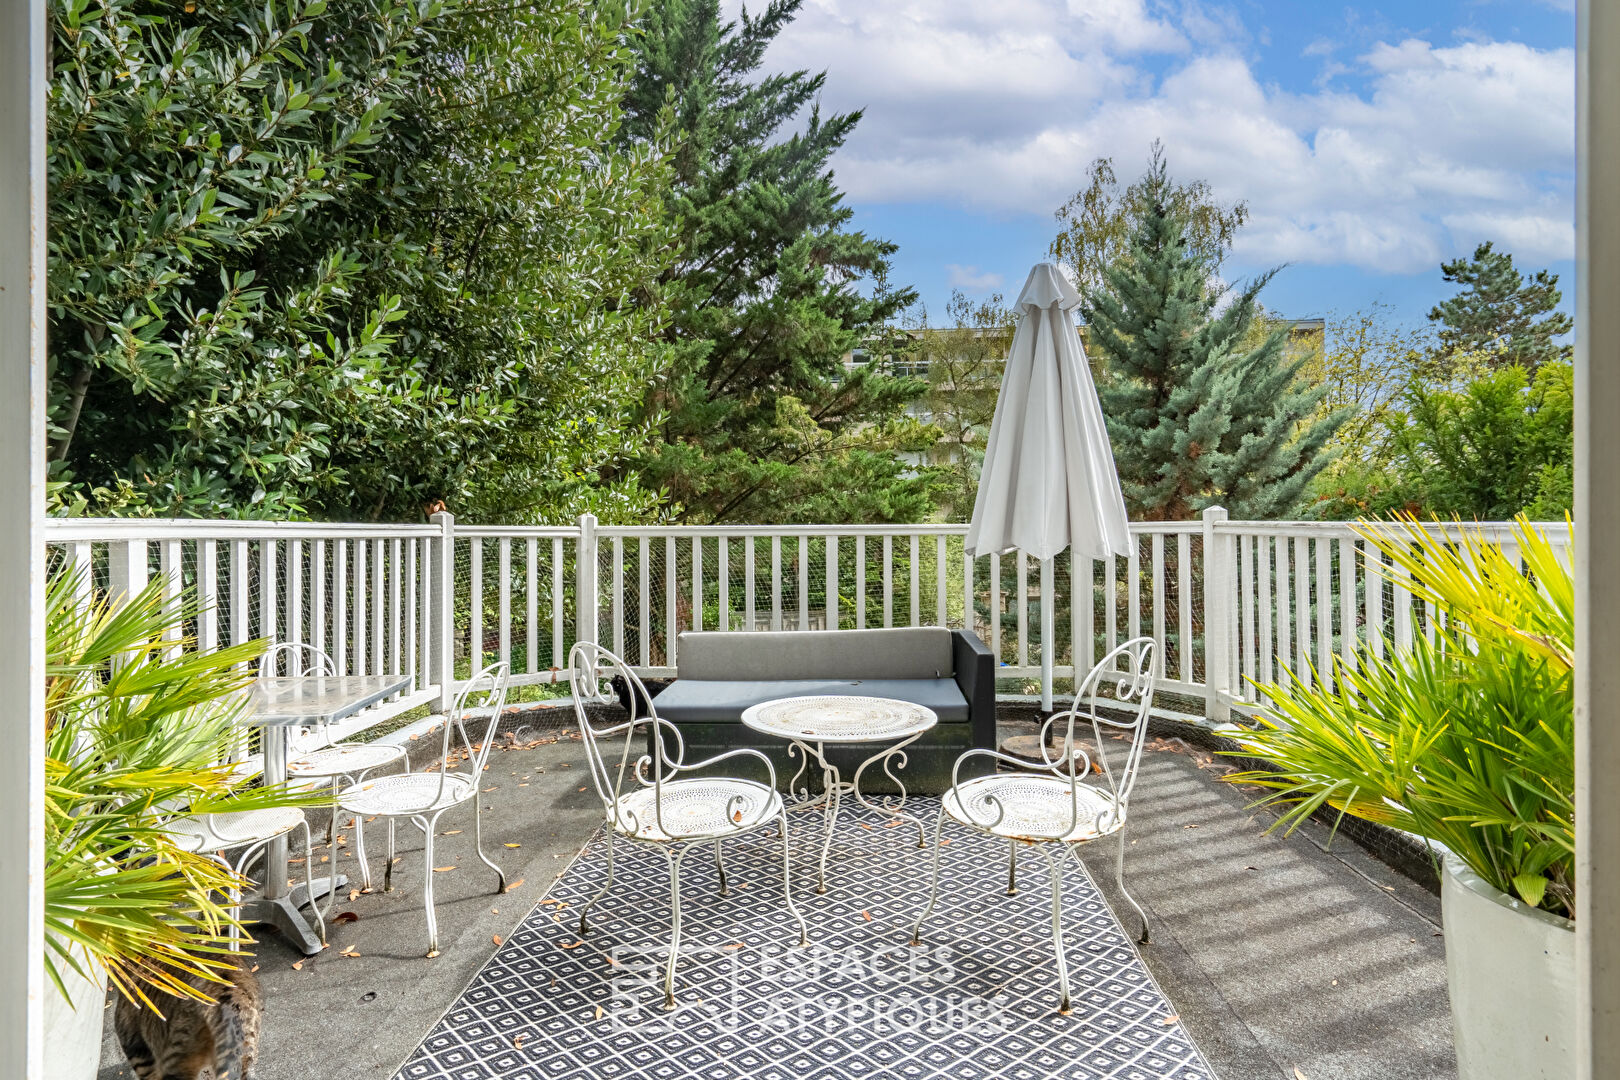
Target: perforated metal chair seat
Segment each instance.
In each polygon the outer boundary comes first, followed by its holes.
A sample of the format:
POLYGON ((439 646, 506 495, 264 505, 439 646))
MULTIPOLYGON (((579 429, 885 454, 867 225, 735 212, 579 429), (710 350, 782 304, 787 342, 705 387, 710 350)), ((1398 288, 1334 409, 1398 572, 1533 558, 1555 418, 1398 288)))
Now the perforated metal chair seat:
POLYGON ((346 788, 339 794, 338 803, 343 810, 364 815, 409 816, 431 814, 467 801, 476 794, 476 784, 466 775, 449 774, 443 777, 443 788, 440 792, 441 775, 435 772, 394 774, 371 778, 346 788))
POLYGON ((268 840, 291 831, 304 823, 303 811, 293 806, 203 816, 198 815, 176 818, 168 823, 168 831, 176 844, 184 850, 208 854, 268 840))
POLYGON ((290 779, 327 779, 338 776, 353 776, 403 760, 406 755, 405 747, 372 743, 339 743, 305 754, 287 765, 287 772, 290 779))
POLYGON ((942 800, 945 813, 958 822, 1003 837, 1019 840, 1077 842, 1094 840, 1116 833, 1125 823, 1124 811, 1117 812, 1112 794, 1084 784, 1076 784, 1072 790, 1067 776, 1010 773, 994 774, 967 781, 949 790, 942 800), (991 825, 999 813, 1000 820, 991 825))
POLYGON ((655 791, 651 787, 622 795, 617 801, 614 830, 621 835, 640 840, 661 841, 688 839, 694 836, 724 836, 729 832, 741 833, 747 827, 770 822, 781 812, 782 802, 776 791, 760 783, 741 779, 715 777, 663 781, 662 805, 655 808, 655 791))

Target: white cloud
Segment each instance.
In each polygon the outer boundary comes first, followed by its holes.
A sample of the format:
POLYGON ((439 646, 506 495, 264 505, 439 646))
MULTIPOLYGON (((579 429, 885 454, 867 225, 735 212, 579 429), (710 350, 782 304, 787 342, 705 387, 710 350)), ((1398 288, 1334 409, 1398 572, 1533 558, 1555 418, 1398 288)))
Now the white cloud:
POLYGON ((870 202, 943 201, 992 210, 1049 213, 1080 185, 1086 165, 1096 156, 1112 155, 1123 176, 1135 174, 1155 137, 1164 140, 1175 174, 1208 179, 1223 198, 1247 200, 1253 216, 1238 249, 1252 260, 1343 263, 1392 272, 1418 271, 1483 239, 1497 239, 1525 261, 1564 259, 1573 254, 1574 59, 1572 50, 1540 50, 1515 42, 1392 40, 1335 61, 1334 79, 1290 90, 1260 83, 1246 51, 1255 47, 1230 11, 1208 4, 1183 3, 1171 18, 1166 5, 1138 0, 1007 0, 985 5, 893 0, 811 0, 771 49, 768 66, 829 71, 824 109, 865 108, 865 118, 833 165, 852 200, 870 202))
POLYGON ((982 292, 1002 287, 1005 281, 1003 274, 992 272, 981 272, 977 266, 969 265, 964 266, 952 263, 944 265, 948 275, 947 287, 974 292, 982 292))

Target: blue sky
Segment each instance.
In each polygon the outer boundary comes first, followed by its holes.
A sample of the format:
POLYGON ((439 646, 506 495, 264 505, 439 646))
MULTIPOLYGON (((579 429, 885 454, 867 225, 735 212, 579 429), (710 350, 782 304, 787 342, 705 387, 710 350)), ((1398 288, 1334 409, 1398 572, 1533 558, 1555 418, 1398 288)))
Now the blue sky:
POLYGON ((1096 156, 1112 156, 1122 178, 1138 174, 1154 138, 1163 139, 1174 174, 1207 179, 1223 199, 1246 199, 1253 216, 1224 272, 1237 279, 1286 262, 1265 296, 1268 308, 1292 316, 1331 315, 1383 301, 1402 321, 1421 322, 1432 303, 1449 293, 1437 265, 1489 238, 1527 269, 1549 267, 1560 274, 1567 307, 1573 302, 1573 0, 1469 0, 1341 5, 1289 0, 807 0, 798 18, 771 47, 767 68, 828 70, 823 109, 865 108, 865 119, 833 165, 861 229, 899 243, 894 280, 914 285, 937 318, 953 285, 974 296, 1016 290, 1055 232, 1052 211, 1083 182, 1085 167, 1096 156))

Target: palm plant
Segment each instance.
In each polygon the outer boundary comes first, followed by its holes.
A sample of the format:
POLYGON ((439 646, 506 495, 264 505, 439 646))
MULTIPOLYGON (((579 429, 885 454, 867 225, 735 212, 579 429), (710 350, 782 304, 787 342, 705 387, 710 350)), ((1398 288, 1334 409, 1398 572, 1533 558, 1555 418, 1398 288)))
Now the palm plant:
POLYGON ((225 966, 232 918, 223 898, 241 879, 210 857, 180 849, 164 828, 167 818, 182 812, 225 812, 307 802, 320 796, 255 785, 227 763, 242 731, 235 723, 263 641, 248 642, 206 653, 191 651, 181 634, 199 610, 193 599, 166 599, 166 581, 156 580, 128 601, 93 596, 82 573, 60 573, 50 582, 47 595, 45 861, 46 970, 67 997, 63 975, 70 970, 85 978, 98 966, 123 993, 149 1004, 143 986, 186 997, 208 999, 184 979, 187 974, 214 981, 225 966))
MULTIPOLYGON (((1335 656, 1332 689, 1324 689, 1321 680, 1259 687, 1272 703, 1255 729, 1238 736, 1244 753, 1268 760, 1272 768, 1232 774, 1227 779, 1276 789, 1264 801, 1290 804, 1279 823, 1291 828, 1322 807, 1403 829, 1446 846, 1491 886, 1566 918, 1574 913, 1573 584, 1571 569, 1547 538, 1521 517, 1515 524, 1516 556, 1465 531, 1457 537, 1409 518, 1357 531, 1412 577, 1405 583, 1416 597, 1434 605, 1433 636, 1418 634, 1410 649, 1379 656, 1363 641, 1350 664, 1335 656)), ((1369 564, 1369 587, 1378 583, 1369 564)))

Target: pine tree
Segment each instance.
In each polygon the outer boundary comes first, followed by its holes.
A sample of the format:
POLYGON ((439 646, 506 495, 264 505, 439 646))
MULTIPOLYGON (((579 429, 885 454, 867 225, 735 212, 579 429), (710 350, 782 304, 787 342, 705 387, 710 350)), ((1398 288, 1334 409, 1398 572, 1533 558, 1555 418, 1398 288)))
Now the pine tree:
POLYGON ((1460 258, 1441 264, 1444 280, 1465 286, 1465 291, 1435 306, 1427 317, 1441 325, 1439 336, 1442 356, 1478 352, 1493 370, 1516 364, 1534 372, 1545 361, 1570 359, 1573 345, 1553 340, 1574 330, 1572 317, 1557 309, 1562 298, 1557 276, 1543 269, 1527 279, 1514 265, 1511 253, 1494 251, 1491 241, 1478 245, 1471 259, 1460 258))
POLYGON ((845 230, 851 217, 827 163, 861 117, 858 112, 824 117, 814 103, 825 77, 804 72, 756 77, 765 49, 794 16, 801 0, 772 0, 759 15, 722 23, 717 0, 668 0, 648 7, 636 43, 640 69, 627 99, 623 137, 633 142, 654 139, 664 108, 672 106, 676 131, 671 216, 680 220, 682 255, 662 280, 663 295, 672 308, 666 373, 648 392, 644 411, 659 437, 639 462, 644 482, 662 487, 678 518, 689 521, 916 520, 930 513, 929 475, 911 470, 898 453, 927 448, 932 429, 905 414, 907 405, 926 390, 922 380, 892 377, 886 358, 903 350, 905 338, 887 323, 914 300, 914 292, 885 284, 894 244, 845 230), (877 359, 845 368, 845 355, 877 359), (802 130, 787 132, 806 111, 802 130))
POLYGON ((1142 182, 1143 204, 1126 256, 1107 269, 1104 288, 1089 294, 1083 307, 1092 348, 1102 353, 1107 373, 1100 395, 1130 516, 1152 520, 1185 520, 1209 505, 1223 505, 1237 518, 1274 518, 1293 512, 1310 480, 1328 463, 1323 447, 1345 415, 1315 416, 1324 388, 1306 388, 1298 376, 1305 358, 1287 356, 1285 327, 1258 334, 1259 294, 1272 275, 1265 274, 1242 289, 1223 310, 1213 260, 1189 243, 1187 218, 1175 208, 1165 162, 1156 159, 1142 182))

